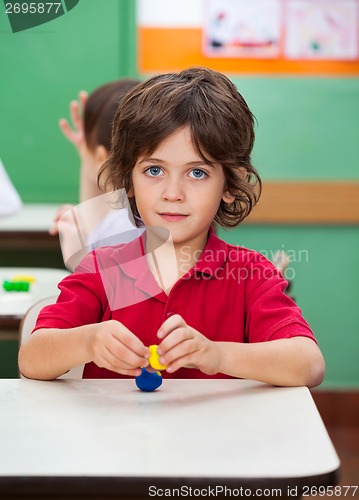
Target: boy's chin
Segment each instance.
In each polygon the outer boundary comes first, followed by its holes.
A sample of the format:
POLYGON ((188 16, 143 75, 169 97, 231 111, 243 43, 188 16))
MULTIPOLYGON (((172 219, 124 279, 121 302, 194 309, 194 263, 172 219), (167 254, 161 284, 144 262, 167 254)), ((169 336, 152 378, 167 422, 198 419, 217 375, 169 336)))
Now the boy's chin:
POLYGON ((167 228, 160 226, 146 226, 146 230, 148 238, 149 237, 153 237, 164 243, 172 241, 172 237, 171 233, 167 228))

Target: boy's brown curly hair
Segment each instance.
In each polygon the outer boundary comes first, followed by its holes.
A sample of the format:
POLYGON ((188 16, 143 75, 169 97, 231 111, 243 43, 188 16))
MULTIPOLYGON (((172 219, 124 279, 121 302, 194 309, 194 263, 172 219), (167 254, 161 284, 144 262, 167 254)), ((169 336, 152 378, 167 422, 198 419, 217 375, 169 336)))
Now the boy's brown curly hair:
POLYGON ((226 181, 225 190, 236 199, 228 204, 222 200, 214 220, 223 227, 233 227, 239 224, 250 212, 259 199, 261 192, 261 179, 251 163, 251 154, 254 142, 254 118, 247 104, 232 82, 223 74, 204 67, 195 67, 176 73, 162 74, 151 78, 139 84, 127 93, 121 102, 114 120, 112 132, 111 154, 100 170, 99 177, 105 176, 105 186, 115 190, 124 188, 129 198, 130 205, 136 220, 140 219, 132 189, 132 171, 139 158, 152 153, 162 141, 178 129, 185 126, 190 126, 194 148, 201 158, 208 164, 216 162, 222 165, 226 181))

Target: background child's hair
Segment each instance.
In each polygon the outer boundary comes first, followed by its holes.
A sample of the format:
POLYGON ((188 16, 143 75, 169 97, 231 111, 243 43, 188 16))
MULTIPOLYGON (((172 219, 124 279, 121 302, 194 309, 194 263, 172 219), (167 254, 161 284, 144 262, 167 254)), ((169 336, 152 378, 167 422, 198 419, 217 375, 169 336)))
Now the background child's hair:
POLYGON ((92 151, 99 145, 103 146, 110 152, 111 145, 112 124, 121 99, 132 88, 140 82, 138 80, 130 79, 121 79, 103 85, 95 89, 89 96, 85 106, 84 115, 84 130, 85 140, 88 148, 92 151))
POLYGON ((200 157, 208 164, 217 162, 222 165, 226 181, 226 191, 235 197, 234 203, 227 204, 222 201, 214 220, 224 227, 236 226, 248 215, 258 200, 261 192, 261 180, 251 162, 251 154, 254 142, 254 118, 245 101, 231 81, 223 74, 206 68, 199 67, 187 69, 179 73, 161 74, 142 82, 129 92, 121 102, 114 121, 111 153, 101 170, 99 176, 105 174, 107 187, 114 189, 126 188, 134 218, 139 218, 135 199, 132 195, 132 170, 140 157, 151 154, 164 139, 181 127, 190 126, 193 144, 200 157))

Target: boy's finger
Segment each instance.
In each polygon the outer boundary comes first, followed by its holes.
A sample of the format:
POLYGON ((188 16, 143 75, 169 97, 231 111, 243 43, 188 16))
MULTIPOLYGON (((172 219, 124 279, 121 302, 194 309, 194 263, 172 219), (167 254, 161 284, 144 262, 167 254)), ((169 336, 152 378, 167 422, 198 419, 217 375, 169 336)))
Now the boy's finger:
POLYGON ((118 329, 114 329, 113 334, 114 337, 137 355, 143 357, 147 359, 149 356, 149 351, 148 347, 144 346, 141 340, 137 337, 129 330, 123 325, 119 323, 118 325, 118 329))
POLYGON ((114 343, 110 343, 106 348, 106 353, 105 355, 109 364, 116 368, 117 370, 121 368, 126 369, 135 369, 141 367, 146 367, 149 362, 142 357, 136 354, 118 341, 114 340, 114 343))
POLYGON ((53 226, 49 228, 49 234, 53 236, 56 236, 58 233, 58 228, 57 224, 53 224, 53 226))
POLYGON ((190 330, 187 325, 186 327, 181 326, 171 331, 171 335, 167 335, 161 342, 158 348, 158 353, 160 356, 168 352, 185 341, 193 337, 190 330))
POLYGON ((141 374, 141 368, 137 366, 134 367, 122 361, 120 365, 117 360, 108 350, 100 360, 100 365, 110 370, 111 371, 119 373, 123 375, 133 376, 137 376, 141 374), (102 363, 101 361, 102 358, 102 363))
POLYGON ((72 121, 77 131, 82 130, 83 126, 83 122, 81 117, 80 115, 79 102, 77 101, 71 101, 70 106, 70 112, 72 121))
POLYGON ((60 119, 59 122, 59 126, 64 136, 72 142, 73 142, 73 135, 74 133, 66 119, 60 119))
POLYGON ((79 92, 79 101, 81 104, 81 108, 83 112, 85 107, 85 106, 88 99, 88 94, 87 92, 82 90, 82 91, 79 92))
POLYGON ((196 347, 193 343, 190 338, 185 338, 180 342, 175 345, 171 348, 164 352, 160 357, 160 362, 168 366, 180 359, 184 357, 192 354, 196 351, 196 347))
POLYGON ((177 359, 167 366, 166 371, 170 373, 174 373, 176 371, 181 368, 193 368, 196 366, 191 363, 192 357, 192 353, 177 359))
POLYGON ((162 339, 165 337, 174 330, 180 327, 185 326, 186 326, 186 322, 184 320, 180 315, 176 314, 172 316, 171 316, 162 324, 157 333, 157 338, 162 339))
POLYGON ((60 118, 58 124, 59 122, 59 126, 61 130, 65 130, 66 131, 70 128, 68 123, 66 119, 64 118, 60 118))

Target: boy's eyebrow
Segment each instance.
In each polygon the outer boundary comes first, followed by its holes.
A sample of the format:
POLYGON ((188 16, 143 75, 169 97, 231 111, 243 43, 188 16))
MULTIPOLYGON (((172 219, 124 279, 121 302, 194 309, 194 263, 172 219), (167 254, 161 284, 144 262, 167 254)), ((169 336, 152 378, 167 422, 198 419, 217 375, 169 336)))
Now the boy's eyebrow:
MULTIPOLYGON (((199 160, 197 161, 193 161, 186 163, 186 165, 191 166, 197 166, 204 165, 209 166, 213 168, 215 168, 215 165, 210 163, 208 163, 203 160, 199 160)), ((167 161, 152 157, 145 157, 147 158, 143 158, 139 163, 139 164, 150 161, 152 162, 165 163, 167 161)))

